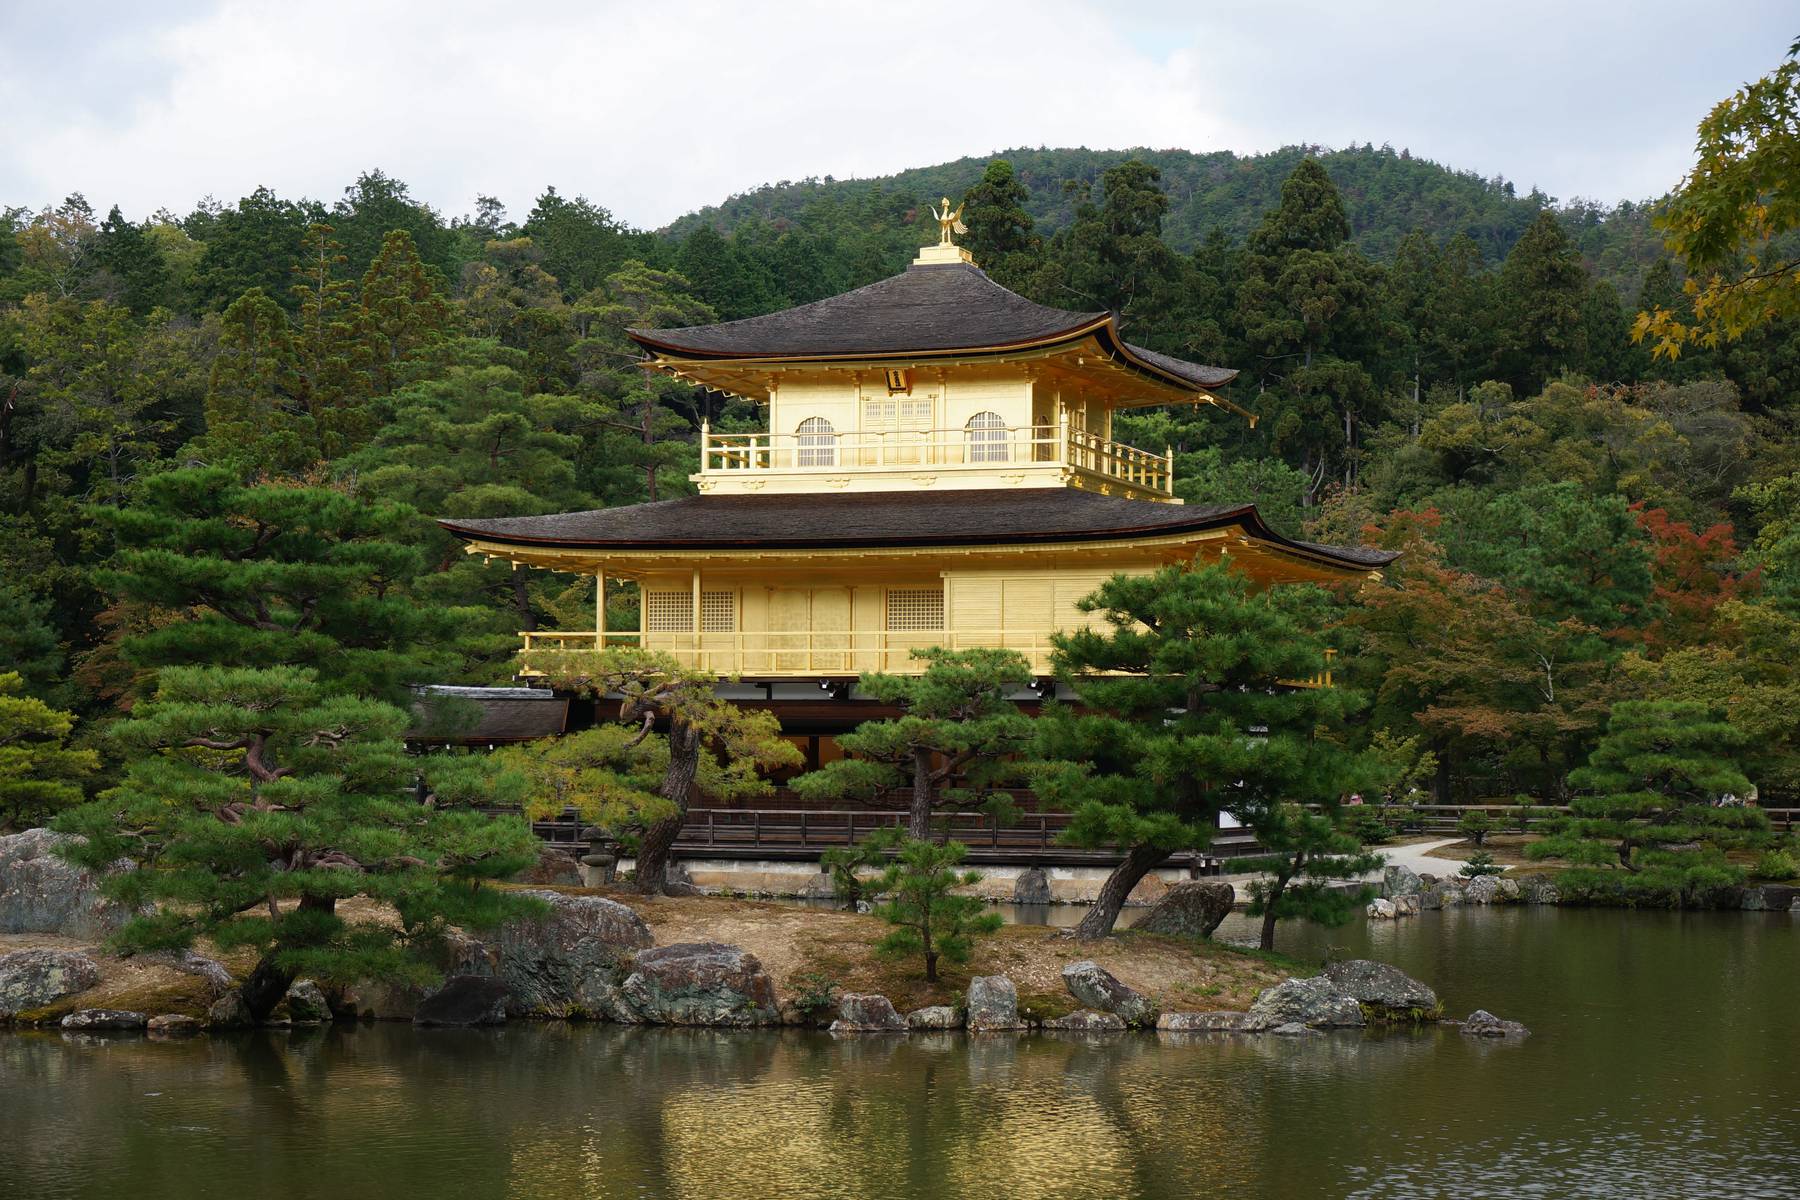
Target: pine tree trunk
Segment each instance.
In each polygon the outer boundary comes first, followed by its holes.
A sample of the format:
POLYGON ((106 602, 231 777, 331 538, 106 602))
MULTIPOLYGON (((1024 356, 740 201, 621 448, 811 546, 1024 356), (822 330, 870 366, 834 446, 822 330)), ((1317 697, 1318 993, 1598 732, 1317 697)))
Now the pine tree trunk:
MULTIPOLYGON (((251 1019, 259 1022, 265 1019, 285 997, 296 977, 296 971, 277 965, 276 954, 293 947, 278 943, 261 959, 238 990, 251 1019)), ((335 897, 303 894, 299 903, 300 910, 329 914, 335 911, 335 897)))
POLYGON ((1259 948, 1264 951, 1272 951, 1274 947, 1277 916, 1273 904, 1285 888, 1286 880, 1282 879, 1271 890, 1268 900, 1269 907, 1265 908, 1263 915, 1259 943, 1259 948))
POLYGON ((1145 875, 1168 857, 1169 851, 1158 848, 1138 846, 1129 850, 1125 858, 1106 879, 1092 907, 1076 927, 1075 936, 1081 939, 1091 939, 1109 936, 1128 896, 1145 875))
POLYGON ((671 728, 669 736, 670 760, 658 793, 673 804, 675 811, 669 816, 652 824, 644 833, 636 862, 635 890, 643 894, 660 894, 666 889, 666 874, 672 847, 684 823, 697 774, 701 744, 699 732, 679 723, 671 728))
POLYGON ((908 818, 908 836, 915 840, 929 839, 931 833, 932 791, 930 776, 930 754, 928 750, 914 749, 912 790, 908 818))

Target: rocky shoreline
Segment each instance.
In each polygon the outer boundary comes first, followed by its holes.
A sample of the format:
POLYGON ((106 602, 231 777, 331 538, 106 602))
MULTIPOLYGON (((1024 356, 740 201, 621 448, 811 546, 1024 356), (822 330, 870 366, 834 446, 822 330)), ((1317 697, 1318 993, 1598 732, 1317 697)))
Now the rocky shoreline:
MULTIPOLYGON (((514 1020, 591 1020, 630 1025, 723 1028, 811 1027, 842 1036, 958 1030, 979 1034, 1034 1032, 1096 1034, 1146 1030, 1167 1034, 1268 1034, 1282 1036, 1439 1022, 1443 1009, 1432 989, 1385 964, 1365 960, 1330 964, 1320 976, 1288 978, 1259 992, 1246 1010, 1174 1011, 1128 985, 1096 960, 1084 959, 1062 966, 1060 983, 1079 1008, 1049 1014, 1021 1005, 1019 987, 1005 974, 976 975, 953 1004, 931 1004, 902 1014, 886 995, 824 988, 783 996, 755 953, 718 941, 680 941, 660 946, 642 915, 616 899, 546 890, 528 892, 544 904, 544 915, 511 922, 485 937, 456 936, 442 984, 429 990, 379 983, 334 987, 299 979, 267 1021, 252 1022, 226 965, 199 955, 138 955, 134 960, 189 979, 187 1012, 83 1003, 117 963, 98 951, 37 946, 0 955, 0 1023, 92 1033, 131 1032, 169 1038, 260 1025, 286 1027, 366 1020, 406 1020, 418 1026, 483 1026, 514 1020)), ((53 856, 56 835, 34 832, 0 840, 0 932, 91 938, 117 928, 128 916, 107 906, 88 875, 53 856)), ((1171 936, 1204 937, 1230 907, 1229 886, 1200 882, 1175 889, 1161 913, 1171 936)), ((1472 1035, 1516 1037, 1524 1030, 1477 1012, 1462 1028, 1472 1035)))
POLYGON ((1771 884, 1715 888, 1703 896, 1648 892, 1625 893, 1622 889, 1573 891, 1552 876, 1534 873, 1518 876, 1491 874, 1470 878, 1417 873, 1405 866, 1390 866, 1384 871, 1380 896, 1368 904, 1367 915, 1374 920, 1394 919, 1464 905, 1556 905, 1572 907, 1620 907, 1783 912, 1800 911, 1800 886, 1771 884))

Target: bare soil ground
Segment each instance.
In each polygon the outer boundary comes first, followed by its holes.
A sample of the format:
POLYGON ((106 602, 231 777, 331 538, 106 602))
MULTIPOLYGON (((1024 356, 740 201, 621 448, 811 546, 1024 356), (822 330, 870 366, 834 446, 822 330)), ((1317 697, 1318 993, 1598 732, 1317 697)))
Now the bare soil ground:
POLYGON ((930 1004, 955 1002, 974 975, 1006 974, 1020 990, 1021 1005, 1043 1016, 1059 1015, 1078 1007, 1062 985, 1061 970, 1067 963, 1091 958, 1169 1011, 1247 1008, 1257 992, 1296 973, 1296 964, 1223 944, 1129 932, 1091 943, 1043 927, 1011 925, 976 941, 969 964, 940 963, 940 981, 934 985, 924 982, 921 959, 885 959, 871 949, 889 927, 877 917, 788 904, 709 897, 669 898, 612 893, 641 914, 661 944, 709 940, 739 945, 757 955, 785 999, 832 983, 841 991, 880 992, 902 1011, 930 1004))
MULTIPOLYGON (((1525 847, 1539 840, 1537 835, 1508 834, 1495 832, 1487 835, 1482 848, 1492 855, 1496 864, 1504 866, 1537 868, 1561 866, 1560 860, 1535 860, 1526 857, 1525 847)), ((1424 857, 1448 859, 1460 862, 1467 859, 1476 848, 1472 841, 1461 841, 1427 851, 1424 857)))

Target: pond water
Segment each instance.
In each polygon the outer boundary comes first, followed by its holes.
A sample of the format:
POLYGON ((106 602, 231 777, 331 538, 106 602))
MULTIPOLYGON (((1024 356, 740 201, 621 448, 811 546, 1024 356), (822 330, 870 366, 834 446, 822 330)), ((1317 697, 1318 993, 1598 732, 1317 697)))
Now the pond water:
POLYGON ((1308 1038, 910 1038, 843 1040, 799 1031, 741 1034, 522 1024, 491 1031, 419 1031, 392 1024, 161 1042, 42 1033, 0 1035, 0 1196, 11 1198, 380 1197, 1020 1197, 1539 1197, 1800 1198, 1800 1037, 1795 1037, 1800 918, 1782 914, 1662 914, 1519 908, 1449 910, 1398 923, 1282 931, 1294 954, 1381 957, 1435 984, 1456 1015, 1483 1006, 1536 1031, 1524 1044, 1481 1043, 1446 1030, 1381 1037, 1339 1034, 1308 1038))

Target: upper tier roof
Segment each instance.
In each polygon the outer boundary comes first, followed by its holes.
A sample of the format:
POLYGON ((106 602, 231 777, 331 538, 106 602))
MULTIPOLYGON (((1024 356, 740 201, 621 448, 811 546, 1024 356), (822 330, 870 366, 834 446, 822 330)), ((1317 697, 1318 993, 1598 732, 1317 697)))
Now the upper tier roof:
POLYGON ((1206 507, 1127 499, 1070 488, 1024 488, 1015 490, 878 492, 833 494, 710 495, 565 514, 476 520, 444 519, 438 523, 460 537, 505 545, 618 550, 686 549, 701 550, 1030 544, 1157 537, 1236 525, 1267 543, 1324 559, 1339 567, 1364 570, 1387 565, 1397 554, 1363 547, 1334 547, 1288 539, 1268 528, 1252 504, 1206 507))
POLYGON ((1112 358, 1166 384, 1196 391, 1222 386, 1236 377, 1236 370, 1195 364, 1128 344, 1119 335, 1116 318, 1109 312, 1071 312, 1039 305, 999 285, 971 263, 915 264, 903 273, 833 297, 767 315, 682 329, 632 329, 628 335, 653 354, 692 359, 831 360, 862 358, 946 356, 1039 347, 1093 335, 1112 358))

